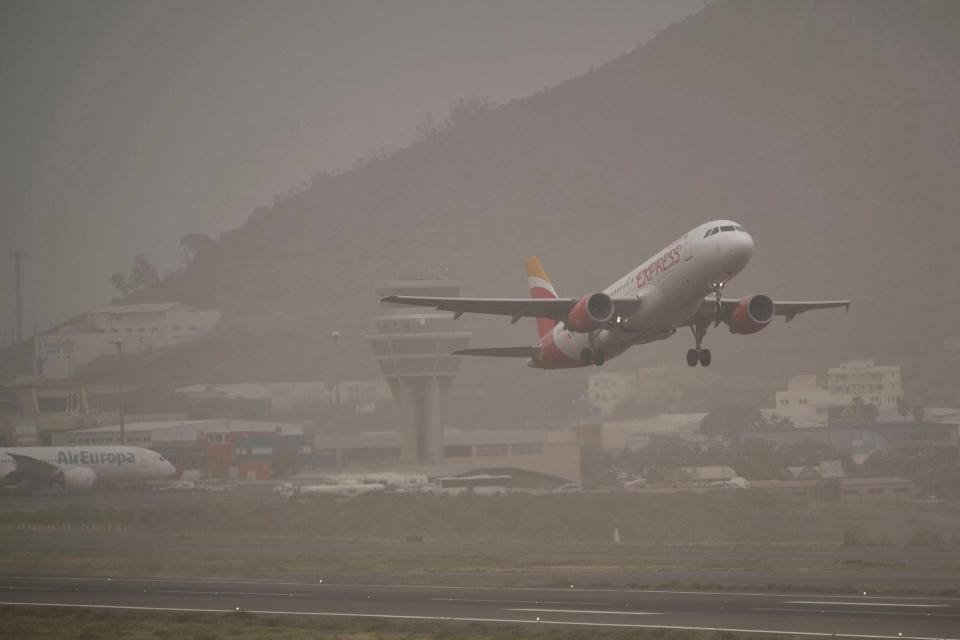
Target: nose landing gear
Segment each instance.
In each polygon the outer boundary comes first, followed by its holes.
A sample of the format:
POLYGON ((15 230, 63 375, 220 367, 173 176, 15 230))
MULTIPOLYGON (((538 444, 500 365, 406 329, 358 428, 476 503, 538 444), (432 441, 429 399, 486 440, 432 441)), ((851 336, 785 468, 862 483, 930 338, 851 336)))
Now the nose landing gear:
POLYGON ((710 323, 709 319, 704 319, 698 318, 690 323, 690 327, 694 337, 696 346, 688 351, 686 355, 686 359, 688 366, 693 367, 699 363, 702 367, 707 367, 711 364, 712 356, 710 350, 702 347, 702 341, 705 336, 710 323))
POLYGON ((714 316, 714 326, 715 328, 719 326, 721 321, 722 295, 723 288, 725 287, 726 281, 718 281, 713 283, 712 287, 716 303, 716 308, 714 316))

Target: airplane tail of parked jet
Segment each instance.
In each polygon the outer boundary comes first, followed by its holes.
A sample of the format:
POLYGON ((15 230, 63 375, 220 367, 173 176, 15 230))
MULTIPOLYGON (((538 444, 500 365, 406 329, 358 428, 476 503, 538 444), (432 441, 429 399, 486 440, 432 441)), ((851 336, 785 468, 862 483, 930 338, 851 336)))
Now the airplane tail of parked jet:
MULTIPOLYGON (((554 299, 558 298, 557 293, 544 270, 538 258, 535 255, 527 260, 526 265, 528 277, 528 281, 531 297, 537 299, 554 299)), ((553 330, 557 322, 551 318, 541 317, 536 318, 539 338, 542 338, 553 330)))

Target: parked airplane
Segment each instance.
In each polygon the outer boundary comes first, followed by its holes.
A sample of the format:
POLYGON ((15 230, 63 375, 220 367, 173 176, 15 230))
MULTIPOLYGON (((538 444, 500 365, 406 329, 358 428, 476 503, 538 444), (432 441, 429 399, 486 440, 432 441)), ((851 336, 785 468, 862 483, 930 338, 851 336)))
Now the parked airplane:
POLYGON ((805 311, 842 307, 849 309, 850 300, 816 301, 775 301, 761 293, 738 299, 722 298, 724 286, 746 266, 753 253, 754 241, 741 225, 727 220, 710 222, 696 227, 602 291, 575 298, 559 298, 536 256, 526 261, 531 299, 386 296, 381 302, 434 308, 453 312, 456 319, 466 312, 510 316, 513 324, 523 317, 536 317, 540 341, 534 346, 459 349, 452 354, 527 358, 529 367, 555 369, 599 365, 634 346, 668 338, 681 328, 690 327, 695 345, 685 355, 688 366, 710 366, 712 353, 701 344, 711 323, 715 328, 723 321, 734 334, 753 334, 767 327, 775 316, 784 316, 787 322, 805 311))
POLYGON ((175 467, 160 454, 144 448, 125 446, 77 446, 73 447, 14 447, 0 448, 0 486, 27 489, 58 486, 71 491, 90 491, 97 482, 126 482, 165 479, 175 474, 175 467))
POLYGON ((354 483, 311 485, 295 485, 291 483, 284 483, 274 487, 274 492, 287 500, 293 500, 305 497, 320 495, 331 495, 344 498, 351 498, 368 493, 383 493, 386 489, 386 485, 379 483, 354 483))

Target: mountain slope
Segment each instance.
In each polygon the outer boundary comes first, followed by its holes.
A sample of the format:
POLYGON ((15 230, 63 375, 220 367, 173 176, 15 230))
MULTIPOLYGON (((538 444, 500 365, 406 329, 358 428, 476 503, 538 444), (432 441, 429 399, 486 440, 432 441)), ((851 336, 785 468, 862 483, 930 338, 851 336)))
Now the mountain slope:
MULTIPOLYGON (((730 217, 744 224, 758 241, 753 263, 727 290, 733 295, 761 291, 777 297, 853 297, 851 313, 809 315, 785 328, 779 324, 750 339, 714 333, 707 337, 719 366, 778 376, 852 356, 897 358, 916 350, 933 351, 946 334, 957 333, 957 214, 960 156, 960 4, 951 1, 801 0, 788 3, 718 1, 607 65, 530 97, 503 105, 444 133, 342 175, 321 177, 307 191, 253 213, 245 226, 227 233, 185 271, 144 296, 223 307, 232 320, 280 310, 313 337, 301 355, 322 376, 329 349, 321 335, 335 328, 351 336, 349 365, 360 373, 375 370, 361 338, 376 310, 373 289, 406 268, 443 266, 465 281, 464 295, 525 295, 522 260, 538 253, 563 295, 597 290, 694 225, 708 218, 730 217)), ((479 364, 470 359, 463 367, 469 385, 494 372, 506 388, 521 380, 549 396, 553 382, 573 389, 581 380, 567 373, 535 379, 507 363, 479 364)), ((478 343, 524 344, 533 341, 533 331, 481 318, 471 322, 478 343)), ((665 344, 633 353, 614 365, 632 369, 662 358, 678 362, 689 345, 677 336, 665 344)), ((262 356, 234 370, 237 377, 250 378, 263 363, 262 356)), ((206 376, 199 362, 192 375, 206 376)))

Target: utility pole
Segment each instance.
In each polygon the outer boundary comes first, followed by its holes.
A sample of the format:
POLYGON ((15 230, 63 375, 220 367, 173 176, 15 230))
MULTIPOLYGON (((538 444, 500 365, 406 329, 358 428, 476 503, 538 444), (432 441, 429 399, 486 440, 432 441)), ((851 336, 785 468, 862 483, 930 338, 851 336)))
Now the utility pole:
POLYGON ((333 345, 334 351, 335 381, 335 396, 334 403, 336 407, 339 407, 340 399, 340 379, 339 346, 341 335, 339 331, 333 331, 330 337, 333 345))
POLYGON ((19 250, 11 249, 10 254, 14 262, 15 286, 15 303, 16 325, 16 343, 19 344, 22 340, 22 298, 21 279, 20 256, 19 250))
MULTIPOLYGON (((123 382, 122 371, 118 383, 118 395, 117 399, 120 424, 120 433, 121 445, 126 445, 125 430, 124 411, 122 395, 123 389, 123 382)), ((126 341, 117 339, 119 340, 111 340, 110 343, 115 345, 117 349, 118 361, 118 368, 119 370, 119 365, 122 361, 122 347, 125 342, 126 341)))

